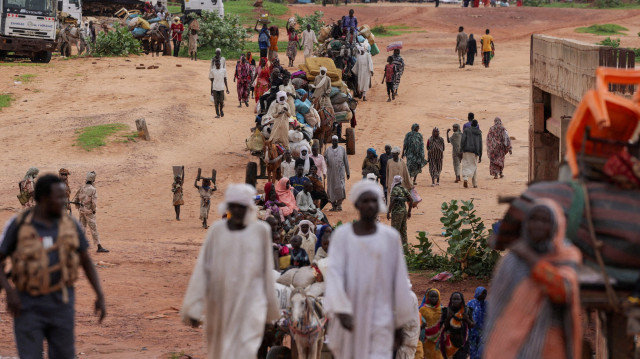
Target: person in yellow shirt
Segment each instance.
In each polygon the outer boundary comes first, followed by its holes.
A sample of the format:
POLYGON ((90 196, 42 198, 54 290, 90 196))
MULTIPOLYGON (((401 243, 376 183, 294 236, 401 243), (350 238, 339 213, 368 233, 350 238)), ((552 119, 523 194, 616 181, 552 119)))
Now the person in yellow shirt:
POLYGON ((495 50, 493 37, 490 34, 490 30, 486 28, 485 34, 481 38, 481 45, 482 49, 483 63, 485 67, 489 67, 490 60, 495 50))

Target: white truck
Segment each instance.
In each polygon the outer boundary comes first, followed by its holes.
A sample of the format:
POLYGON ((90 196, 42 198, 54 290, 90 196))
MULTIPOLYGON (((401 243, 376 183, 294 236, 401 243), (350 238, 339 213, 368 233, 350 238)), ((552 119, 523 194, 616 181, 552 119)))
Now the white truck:
POLYGON ((217 12, 218 16, 223 17, 224 15, 224 6, 222 0, 183 0, 182 7, 182 13, 185 15, 194 12, 200 15, 203 10, 213 12, 217 12))
POLYGON ((57 12, 61 6, 57 4, 56 0, 1 0, 0 5, 0 59, 7 57, 29 57, 32 62, 49 63, 52 53, 56 48, 57 24, 57 12))

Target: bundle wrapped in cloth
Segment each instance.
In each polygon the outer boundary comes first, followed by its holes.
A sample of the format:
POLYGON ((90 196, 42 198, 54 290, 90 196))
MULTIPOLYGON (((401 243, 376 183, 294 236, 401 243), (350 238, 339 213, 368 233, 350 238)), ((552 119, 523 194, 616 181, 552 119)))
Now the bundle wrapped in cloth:
MULTIPOLYGON (((320 74, 320 68, 324 66, 327 70, 327 74, 331 80, 333 87, 333 82, 341 81, 341 71, 337 69, 333 60, 329 58, 323 57, 313 57, 305 59, 305 64, 299 65, 299 69, 303 71, 307 74, 307 80, 313 82, 316 76, 320 74)), ((339 83, 336 87, 340 87, 339 83)))

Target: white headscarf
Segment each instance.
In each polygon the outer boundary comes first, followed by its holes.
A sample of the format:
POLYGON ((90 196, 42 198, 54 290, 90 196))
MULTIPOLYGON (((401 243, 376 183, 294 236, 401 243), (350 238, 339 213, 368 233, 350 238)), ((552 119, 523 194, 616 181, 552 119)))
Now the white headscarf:
POLYGON ((305 175, 309 173, 310 167, 310 158, 311 150, 308 145, 304 144, 306 145, 301 146, 300 149, 300 159, 304 159, 304 172, 303 172, 305 175), (307 155, 303 157, 302 152, 303 150, 307 150, 307 155))
POLYGON ((371 192, 375 194, 377 198, 378 202, 379 209, 379 213, 385 213, 387 210, 384 200, 384 194, 380 185, 373 181, 363 180, 356 183, 351 189, 349 196, 349 200, 355 205, 358 200, 364 193, 371 192))
POLYGON ((392 182, 391 189, 392 189, 398 184, 402 185, 402 176, 398 175, 395 175, 392 182))
POLYGON ((300 233, 302 233, 302 225, 305 224, 309 225, 309 231, 306 233, 305 234, 313 233, 315 232, 315 228, 314 224, 311 221, 307 220, 304 220, 300 221, 298 226, 299 228, 300 233))
POLYGON ((247 207, 247 211, 243 222, 245 226, 257 221, 257 208, 255 205, 256 190, 253 186, 246 184, 230 184, 226 189, 224 201, 220 203, 218 209, 221 215, 223 215, 227 212, 229 204, 238 204, 247 207))
POLYGON ((86 178, 86 182, 91 182, 91 183, 95 182, 96 177, 96 173, 95 171, 91 171, 87 173, 86 178))
POLYGON ((369 173, 368 175, 367 173, 366 179, 371 181, 375 181, 377 180, 377 176, 373 173, 369 173))
POLYGON ((394 147, 393 148, 391 152, 392 154, 394 153, 398 153, 399 155, 402 151, 400 147, 396 146, 394 147))
POLYGON ((26 173, 26 174, 23 179, 24 180, 30 179, 35 180, 39 173, 39 169, 35 167, 30 167, 26 173))
POLYGON ((279 104, 283 104, 286 102, 287 98, 287 93, 284 91, 278 91, 276 95, 276 100, 279 104))
POLYGON ((339 140, 339 137, 337 135, 333 135, 332 137, 332 141, 334 139, 339 140))

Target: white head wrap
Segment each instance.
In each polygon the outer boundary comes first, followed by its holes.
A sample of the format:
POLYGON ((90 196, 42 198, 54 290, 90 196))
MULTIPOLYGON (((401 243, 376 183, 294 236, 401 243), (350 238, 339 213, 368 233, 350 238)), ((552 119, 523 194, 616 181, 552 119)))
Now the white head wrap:
POLYGON ((332 141, 334 139, 339 140, 339 137, 337 135, 333 135, 332 137, 332 141))
POLYGON ((392 182, 391 189, 392 189, 398 184, 402 185, 402 180, 403 182, 402 176, 398 175, 395 175, 392 182))
POLYGON ((220 51, 221 53, 221 49, 220 48, 216 48, 215 51, 215 52, 219 52, 220 51))
POLYGON ((349 200, 355 205, 359 199, 364 193, 371 192, 375 194, 377 198, 378 202, 379 209, 379 213, 385 213, 387 210, 384 200, 384 194, 382 189, 380 185, 375 182, 366 180, 363 180, 356 183, 351 189, 349 196, 349 200))
POLYGON ((95 182, 96 177, 96 173, 95 171, 91 171, 87 173, 86 177, 86 181, 91 183, 95 182))
POLYGON ((308 145, 304 144, 306 145, 301 146, 300 149, 300 159, 304 159, 304 174, 308 174, 310 169, 310 158, 311 150, 308 145), (304 157, 302 154, 303 149, 307 151, 307 153, 304 157))
POLYGON ((327 68, 323 66, 322 66, 319 68, 320 74, 319 76, 323 76, 322 73, 323 69, 324 71, 326 76, 327 70, 327 68))
POLYGON ((393 153, 391 154, 396 153, 400 154, 402 151, 400 147, 396 146, 394 148, 393 146, 391 153, 393 153))
POLYGON ((276 95, 277 95, 277 101, 279 104, 283 104, 286 102, 287 98, 287 93, 284 91, 278 91, 276 95))
POLYGON ((218 208, 219 212, 223 215, 227 212, 229 204, 237 204, 248 207, 244 220, 244 225, 247 225, 257 220, 257 208, 255 204, 256 189, 252 186, 247 184, 230 184, 227 188, 225 194, 225 198, 223 202, 221 202, 218 208))
POLYGON ((309 231, 306 233, 314 233, 315 231, 315 227, 313 223, 311 221, 307 220, 303 220, 299 222, 299 225, 300 233, 302 233, 302 229, 301 228, 303 224, 305 224, 309 225, 309 231))
POLYGON ((27 180, 28 178, 35 179, 39 173, 39 169, 35 167, 32 167, 28 169, 24 178, 22 179, 27 180))
POLYGON ((376 181, 377 177, 374 173, 369 173, 368 175, 367 173, 366 179, 372 181, 376 181))

